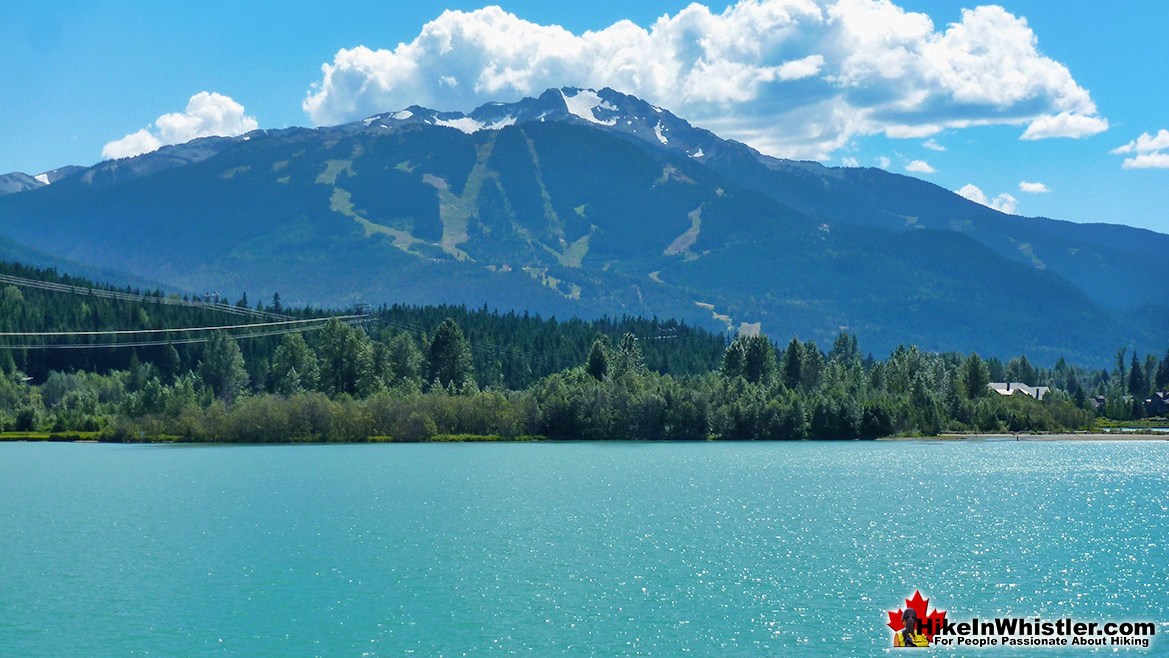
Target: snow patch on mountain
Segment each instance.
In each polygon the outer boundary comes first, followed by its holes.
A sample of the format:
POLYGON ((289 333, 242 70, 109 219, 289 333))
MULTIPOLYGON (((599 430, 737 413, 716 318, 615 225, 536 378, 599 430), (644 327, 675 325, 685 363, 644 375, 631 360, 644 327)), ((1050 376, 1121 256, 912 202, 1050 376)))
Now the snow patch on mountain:
POLYGON ((511 103, 492 102, 482 105, 469 112, 436 110, 420 106, 376 115, 356 124, 360 129, 391 133, 412 126, 441 126, 455 129, 467 134, 501 130, 511 126, 549 121, 577 123, 582 121, 593 127, 610 130, 689 157, 698 159, 707 156, 703 148, 711 145, 716 138, 712 133, 693 126, 662 108, 608 88, 598 90, 571 87, 548 89, 537 98, 528 97, 511 103))
POLYGON ((509 115, 501 119, 499 119, 491 123, 484 125, 483 129, 488 130, 499 130, 512 125, 515 125, 517 117, 509 115))
POLYGON ((480 130, 484 129, 484 124, 469 117, 462 117, 455 119, 447 119, 435 118, 432 122, 436 125, 454 128, 468 134, 474 133, 480 130))
POLYGON ((596 91, 589 89, 579 89, 573 96, 566 95, 563 89, 560 92, 568 112, 587 121, 602 125, 611 126, 616 125, 616 119, 602 120, 597 117, 595 112, 598 108, 615 112, 617 108, 601 98, 596 91))
POLYGON ((663 145, 667 145, 669 143, 668 139, 664 136, 663 131, 663 126, 660 120, 654 125, 654 131, 658 139, 663 145))

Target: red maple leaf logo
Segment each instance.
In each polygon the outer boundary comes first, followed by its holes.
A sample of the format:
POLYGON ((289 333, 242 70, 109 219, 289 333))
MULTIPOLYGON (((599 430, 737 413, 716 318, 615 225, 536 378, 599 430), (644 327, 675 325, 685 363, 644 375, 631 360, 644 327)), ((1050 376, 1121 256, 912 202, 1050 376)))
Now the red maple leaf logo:
MULTIPOLYGON (((935 609, 927 614, 929 600, 922 597, 920 591, 916 591, 912 599, 905 599, 906 607, 914 610, 921 622, 920 631, 931 643, 935 634, 945 622, 946 612, 935 609)), ((889 618, 887 625, 895 632, 899 632, 905 628, 903 617, 905 608, 899 608, 895 611, 887 611, 889 618)))

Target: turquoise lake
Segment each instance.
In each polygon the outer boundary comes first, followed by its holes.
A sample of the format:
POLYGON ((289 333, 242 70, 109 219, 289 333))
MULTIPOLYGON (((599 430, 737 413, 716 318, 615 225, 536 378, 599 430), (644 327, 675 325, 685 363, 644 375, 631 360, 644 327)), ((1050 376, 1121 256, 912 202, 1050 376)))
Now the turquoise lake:
MULTIPOLYGON (((5 656, 786 656, 867 656, 891 649, 886 613, 918 589, 954 618, 1017 616, 1158 622, 1152 647, 1130 653, 1169 656, 1169 507, 1169 442, 984 442, 468 444, 293 446, 144 446, 0 443, 0 652, 5 656)), ((1021 653, 1046 656, 1091 653, 1069 649, 1021 653)))

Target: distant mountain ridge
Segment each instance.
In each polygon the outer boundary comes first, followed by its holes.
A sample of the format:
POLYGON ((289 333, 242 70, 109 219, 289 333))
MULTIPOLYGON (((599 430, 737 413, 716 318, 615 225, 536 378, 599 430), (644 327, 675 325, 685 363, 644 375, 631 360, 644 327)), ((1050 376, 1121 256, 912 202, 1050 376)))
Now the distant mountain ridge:
POLYGON ((756 324, 781 341, 793 335, 824 342, 847 329, 878 354, 902 343, 991 354, 1097 359, 1124 343, 1159 350, 1169 293, 1148 281, 1165 281, 1169 236, 1120 226, 1088 225, 1003 215, 926 182, 873 169, 839 168, 775 159, 691 125, 664 109, 613 90, 563 88, 514 103, 491 103, 464 114, 414 106, 334 127, 254 131, 241 137, 201 139, 134 158, 103 162, 43 187, 0 197, 0 235, 30 250, 191 290, 280 291, 290 302, 334 305, 352 301, 470 304, 579 316, 634 314, 673 316, 714 328, 751 330, 756 324))
POLYGON ((71 174, 81 171, 84 167, 70 165, 34 175, 26 174, 22 172, 13 172, 6 174, 0 174, 0 196, 39 188, 53 183, 71 174))

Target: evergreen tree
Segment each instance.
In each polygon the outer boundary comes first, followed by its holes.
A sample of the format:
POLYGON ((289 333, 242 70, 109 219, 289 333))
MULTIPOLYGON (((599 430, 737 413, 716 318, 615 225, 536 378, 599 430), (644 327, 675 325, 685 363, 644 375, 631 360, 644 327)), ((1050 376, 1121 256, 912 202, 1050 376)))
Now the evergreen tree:
POLYGON ((1127 347, 1123 347, 1118 352, 1116 356, 1116 365, 1117 363, 1116 378, 1111 385, 1118 391, 1124 391, 1127 384, 1127 376, 1125 360, 1124 358, 1127 352, 1127 347))
POLYGON ((609 372, 609 365, 611 348, 609 340, 607 336, 601 335, 594 340, 591 347, 586 364, 586 372, 598 381, 604 381, 609 372))
POLYGON ((754 383, 769 384, 773 380, 776 370, 776 358, 773 344, 766 336, 759 334, 746 339, 746 348, 743 369, 743 374, 747 381, 754 383))
POLYGON ((1072 398, 1075 405, 1080 408, 1084 408, 1087 400, 1085 389, 1081 386, 1074 370, 1069 372, 1066 382, 1066 390, 1072 398))
POLYGON ((173 383, 174 379, 179 373, 181 366, 181 359, 173 344, 167 344, 162 349, 160 358, 158 362, 158 369, 164 380, 169 383, 173 383))
POLYGON ((803 361, 802 354, 803 348, 798 339, 793 337, 789 343, 783 354, 781 370, 782 380, 785 386, 791 389, 798 388, 803 378, 803 361))
POLYGON ((1051 378, 1047 385, 1064 390, 1070 390, 1067 384, 1069 377, 1073 372, 1067 363, 1065 359, 1061 356, 1056 362, 1051 374, 1051 378))
POLYGON ((1007 380, 1006 369, 1001 360, 995 357, 992 357, 985 360, 989 373, 990 381, 995 382, 1002 382, 1007 380))
POLYGON ((1169 350, 1167 350, 1158 367, 1154 379, 1155 390, 1162 391, 1169 389, 1169 350))
POLYGON ((275 351, 269 373, 270 388, 274 392, 287 395, 313 389, 317 386, 319 375, 319 368, 316 357, 300 333, 291 333, 284 336, 275 351))
POLYGON ((131 354, 130 360, 128 365, 129 377, 127 384, 130 390, 136 391, 142 388, 146 382, 152 375, 149 364, 143 363, 139 358, 137 350, 134 349, 131 354))
POLYGON ((1130 394, 1136 398, 1143 400, 1147 393, 1147 384, 1141 364, 1139 360, 1135 348, 1131 357, 1128 381, 1128 390, 1130 394))
POLYGON ((843 332, 838 335, 829 356, 829 360, 845 364, 849 364, 860 360, 860 355, 857 338, 854 336, 843 332))
POLYGON ((770 383, 775 376, 776 368, 776 360, 774 347, 769 339, 764 335, 746 336, 739 335, 735 338, 725 351, 722 368, 723 376, 730 378, 741 376, 751 383, 770 383))
POLYGON ((731 379, 742 376, 746 350, 744 342, 740 337, 736 337, 727 347, 724 353, 720 370, 721 374, 727 379, 731 379))
POLYGON ((320 371, 319 389, 327 393, 363 396, 376 391, 373 350, 367 335, 361 329, 345 324, 337 319, 331 319, 321 331, 317 352, 320 371))
POLYGON ((215 396, 230 405, 248 384, 248 377, 243 357, 237 344, 231 336, 222 331, 216 331, 208 341, 198 368, 200 378, 212 391, 215 396))
POLYGON ((805 390, 814 390, 820 385, 825 363, 824 355, 813 341, 808 341, 803 345, 801 371, 801 384, 805 390))
POLYGON ((400 387, 404 386, 417 388, 421 386, 423 371, 423 356, 413 337, 407 333, 399 333, 391 339, 387 349, 388 383, 391 387, 400 387))
POLYGON ((1135 419, 1140 419, 1145 417, 1145 410, 1143 400, 1139 397, 1133 396, 1130 402, 1131 409, 1130 414, 1130 418, 1135 419))
POLYGON ((986 365, 976 353, 971 353, 962 365, 961 372, 965 395, 969 399, 976 399, 987 394, 990 379, 989 370, 986 365))
POLYGON ((1036 370, 1025 356, 1020 356, 1009 361, 1006 367, 1006 375, 1007 381, 1023 383, 1032 386, 1037 385, 1037 374, 1036 370))
POLYGON ((1155 374, 1158 363, 1156 356, 1151 352, 1146 355, 1143 370, 1144 380, 1143 389, 1146 395, 1152 392, 1155 378, 1155 374))
POLYGON ((474 385, 473 367, 470 346, 458 324, 448 318, 437 329, 429 347, 427 362, 427 385, 460 390, 474 385))

